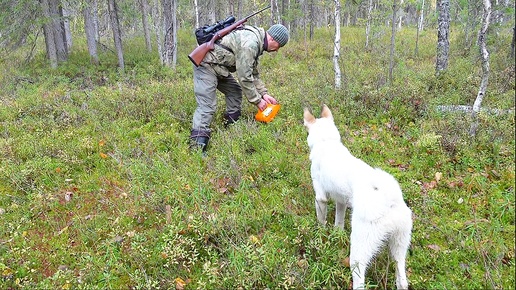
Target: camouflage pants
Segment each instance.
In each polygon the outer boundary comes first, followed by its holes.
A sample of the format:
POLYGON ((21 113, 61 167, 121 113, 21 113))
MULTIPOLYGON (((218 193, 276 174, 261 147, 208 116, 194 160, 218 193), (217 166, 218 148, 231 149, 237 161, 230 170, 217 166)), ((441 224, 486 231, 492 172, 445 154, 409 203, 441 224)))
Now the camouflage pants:
POLYGON ((191 137, 202 136, 210 137, 210 126, 217 108, 217 98, 216 91, 218 90, 225 95, 226 109, 225 116, 236 116, 237 120, 240 115, 242 100, 242 90, 239 84, 231 74, 228 76, 219 76, 210 66, 203 63, 198 67, 194 67, 193 81, 194 85, 194 93, 198 104, 193 116, 192 127, 192 133, 191 137))

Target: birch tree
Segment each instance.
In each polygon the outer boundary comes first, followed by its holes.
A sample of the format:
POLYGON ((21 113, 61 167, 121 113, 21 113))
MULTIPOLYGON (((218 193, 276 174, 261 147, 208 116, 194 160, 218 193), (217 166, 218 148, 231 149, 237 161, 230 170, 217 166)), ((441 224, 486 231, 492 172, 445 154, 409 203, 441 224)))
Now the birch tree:
POLYGON ((419 33, 423 30, 424 12, 425 0, 422 0, 421 8, 419 10, 419 17, 417 25, 416 38, 415 53, 416 57, 418 54, 419 33))
POLYGON ((152 51, 152 47, 150 34, 150 30, 148 22, 149 6, 147 0, 140 0, 141 2, 141 6, 142 22, 142 26, 144 34, 145 42, 147 51, 150 52, 152 51))
POLYGON ((271 10, 271 25, 275 23, 281 23, 281 16, 280 18, 281 12, 278 6, 278 1, 276 0, 270 0, 271 10))
POLYGON ((40 0, 43 16, 46 20, 43 25, 47 55, 50 61, 51 68, 57 68, 58 66, 57 49, 54 40, 55 40, 53 27, 50 21, 51 17, 51 14, 48 0, 40 0))
POLYGON ((84 6, 83 10, 84 24, 88 50, 90 57, 90 59, 93 64, 99 64, 99 59, 97 51, 96 35, 98 34, 95 23, 94 17, 92 11, 92 7, 88 3, 84 6))
POLYGON ((398 24, 397 22, 398 30, 401 30, 403 22, 404 13, 402 9, 401 9, 403 5, 404 1, 405 0, 400 0, 400 3, 398 7, 397 8, 399 9, 399 13, 397 10, 396 12, 398 19, 398 24))
POLYGON ((335 9, 334 13, 335 21, 335 32, 334 47, 333 60, 335 76, 335 88, 340 90, 341 86, 341 72, 339 64, 340 52, 340 37, 341 39, 340 30, 340 11, 341 7, 340 4, 340 0, 334 0, 335 4, 335 9))
MULTIPOLYGON (((152 21, 153 19, 153 29, 156 36, 156 41, 158 53, 160 59, 160 63, 163 64, 163 39, 162 34, 163 28, 162 30, 163 25, 162 14, 161 10, 162 10, 158 0, 154 0, 152 6, 150 10, 151 16, 152 21)), ((196 15, 198 15, 197 13, 196 11, 196 15)))
POLYGON ((64 35, 67 54, 71 51, 73 41, 72 39, 72 35, 70 27, 70 19, 72 16, 70 10, 70 6, 68 2, 66 1, 65 0, 59 8, 60 13, 62 20, 61 22, 64 35))
POLYGON ((194 6, 195 22, 195 27, 199 27, 201 26, 199 22, 199 10, 198 1, 196 0, 194 0, 194 6))
POLYGON ((369 0, 368 3, 367 13, 366 30, 366 39, 365 48, 368 48, 369 44, 369 39, 372 21, 372 20, 373 0, 369 0))
POLYGON ((395 44, 396 26, 396 22, 397 16, 396 18, 396 13, 398 9, 396 0, 393 0, 393 7, 392 12, 393 10, 392 21, 391 38, 390 53, 389 74, 389 81, 392 85, 393 79, 393 74, 394 60, 395 44))
POLYGON ((423 31, 424 25, 424 16, 425 0, 422 0, 422 2, 421 7, 419 11, 420 13, 418 21, 418 32, 419 32, 423 31))
POLYGON ((163 16, 163 28, 164 32, 163 51, 162 50, 163 58, 163 64, 172 68, 175 69, 177 61, 177 21, 176 17, 177 4, 176 0, 162 0, 163 16))
POLYGON ((483 13, 481 29, 480 29, 478 37, 478 42, 480 53, 482 69, 482 78, 479 90, 473 105, 472 116, 472 124, 469 132, 470 136, 475 136, 478 126, 478 114, 480 110, 482 102, 486 92, 488 84, 490 64, 489 63, 489 52, 487 49, 487 29, 488 31, 491 15, 491 4, 490 0, 483 0, 483 13))
POLYGON ((51 27, 54 32, 53 34, 55 46, 57 54, 57 58, 58 62, 65 62, 68 58, 68 50, 66 42, 66 35, 65 28, 60 0, 49 0, 48 2, 49 6, 50 18, 51 27))
POLYGON ((108 10, 111 22, 112 29, 115 47, 118 59, 118 64, 120 72, 125 72, 124 58, 122 44, 121 33, 118 15, 118 9, 115 0, 108 0, 108 10))
POLYGON ((448 65, 449 43, 449 37, 450 15, 450 5, 449 0, 439 0, 437 10, 438 8, 438 41, 437 46, 436 69, 436 74, 439 75, 441 71, 446 70, 448 65))

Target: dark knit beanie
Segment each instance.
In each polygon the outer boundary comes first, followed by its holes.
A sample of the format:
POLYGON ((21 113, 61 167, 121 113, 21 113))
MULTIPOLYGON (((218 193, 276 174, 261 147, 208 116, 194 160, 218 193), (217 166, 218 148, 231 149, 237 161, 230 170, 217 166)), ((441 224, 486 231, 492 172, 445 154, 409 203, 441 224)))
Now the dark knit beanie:
POLYGON ((286 27, 280 24, 273 24, 267 31, 267 32, 275 41, 279 43, 280 47, 282 47, 288 42, 289 38, 289 33, 286 27))

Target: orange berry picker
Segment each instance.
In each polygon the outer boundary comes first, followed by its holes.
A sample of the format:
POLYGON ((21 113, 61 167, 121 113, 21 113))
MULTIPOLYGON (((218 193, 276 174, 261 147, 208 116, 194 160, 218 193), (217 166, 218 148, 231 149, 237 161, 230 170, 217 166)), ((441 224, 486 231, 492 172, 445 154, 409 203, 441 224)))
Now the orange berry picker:
POLYGON ((258 121, 262 122, 267 123, 271 122, 279 111, 280 107, 280 104, 268 104, 265 110, 261 111, 262 110, 258 110, 257 114, 255 115, 255 119, 258 121))

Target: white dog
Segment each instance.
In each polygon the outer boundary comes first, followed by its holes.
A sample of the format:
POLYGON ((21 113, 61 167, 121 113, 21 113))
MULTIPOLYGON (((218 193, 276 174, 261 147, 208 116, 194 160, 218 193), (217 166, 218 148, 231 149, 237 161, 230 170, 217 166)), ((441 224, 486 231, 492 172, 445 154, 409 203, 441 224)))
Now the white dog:
POLYGON ((397 263, 396 274, 396 284, 398 289, 408 289, 408 283, 405 270, 405 260, 411 237, 412 221, 411 211, 404 202, 401 189, 394 177, 378 168, 373 168, 361 160, 353 156, 341 142, 341 138, 338 130, 334 123, 332 114, 328 107, 324 104, 320 118, 316 119, 306 108, 304 112, 304 124, 308 131, 307 143, 310 149, 311 173, 315 195, 315 204, 318 221, 326 225, 327 203, 330 198, 336 204, 335 227, 343 229, 346 209, 349 205, 352 209, 351 221, 350 260, 354 289, 365 287, 365 275, 367 266, 383 244, 387 242, 392 256, 397 263))

